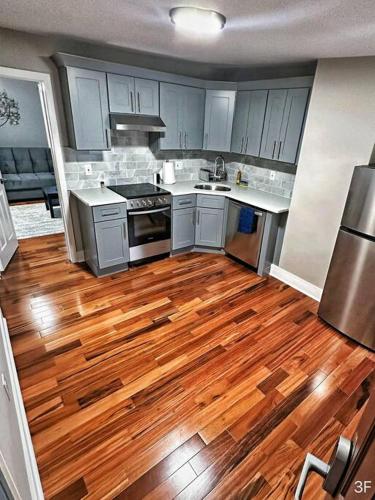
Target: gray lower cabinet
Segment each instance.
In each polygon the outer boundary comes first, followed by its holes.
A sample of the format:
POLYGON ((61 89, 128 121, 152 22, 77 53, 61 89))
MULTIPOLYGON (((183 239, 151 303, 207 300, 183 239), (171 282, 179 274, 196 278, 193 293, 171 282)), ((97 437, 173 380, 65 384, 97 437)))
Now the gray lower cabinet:
POLYGON ((195 241, 195 214, 196 208, 192 207, 190 208, 186 208, 175 210, 173 212, 172 239, 172 249, 176 250, 193 246, 195 241))
POLYGON ((159 115, 159 83, 158 81, 108 73, 107 75, 108 89, 108 96, 110 111, 113 113, 138 114, 147 115, 159 115))
POLYGON ((68 124, 69 140, 71 148, 79 150, 104 150, 110 148, 109 133, 109 114, 106 75, 103 72, 71 67, 60 69, 68 124))
POLYGON ((75 197, 79 219, 80 228, 85 260, 95 275, 100 276, 128 269, 129 255, 129 248, 126 209, 126 204, 124 203, 91 207, 85 204, 75 197))
POLYGON ((240 91, 237 93, 232 135, 231 150, 233 152, 255 156, 259 156, 267 100, 268 90, 257 90, 255 91, 240 91))
POLYGON ((292 163, 296 163, 299 145, 303 127, 304 118, 308 100, 309 90, 308 88, 287 89, 271 90, 269 92, 261 146, 260 157, 292 163))
POLYGON ((224 210, 222 209, 197 207, 196 220, 195 244, 201 246, 221 248, 223 244, 223 240, 224 210))
POLYGON ((100 269, 116 266, 129 262, 129 250, 127 230, 127 219, 116 219, 118 220, 113 220, 95 223, 95 230, 98 259, 98 264, 100 269))
POLYGON ((207 90, 206 95, 204 133, 204 140, 203 147, 206 150, 221 151, 230 151, 234 111, 236 91, 212 90, 207 90))
POLYGON ((204 105, 205 93, 205 89, 161 82, 160 87, 160 115, 166 126, 166 132, 161 135, 159 142, 159 149, 163 150, 178 149, 202 149, 203 141, 204 105))

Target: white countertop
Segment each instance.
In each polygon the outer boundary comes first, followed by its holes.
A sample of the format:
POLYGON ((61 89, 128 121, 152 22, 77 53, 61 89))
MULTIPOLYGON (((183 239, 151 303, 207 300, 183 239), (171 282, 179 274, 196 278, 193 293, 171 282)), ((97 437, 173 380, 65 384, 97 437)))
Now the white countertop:
MULTIPOLYGON (((224 196, 239 202, 245 203, 273 213, 282 213, 289 211, 290 199, 281 197, 270 193, 246 187, 241 187, 227 182, 217 183, 231 187, 231 191, 210 191, 195 189, 194 185, 205 182, 199 181, 186 181, 178 182, 172 185, 160 185, 160 187, 168 191, 173 195, 200 194, 220 196, 224 196)), ((73 190, 71 192, 84 203, 89 206, 95 206, 126 202, 125 198, 105 187, 103 188, 93 188, 73 190)))
POLYGON ((173 195, 199 194, 220 196, 224 196, 239 202, 242 202, 256 207, 273 213, 281 213, 289 211, 290 199, 286 198, 270 193, 246 187, 240 187, 235 184, 232 184, 228 182, 220 182, 216 184, 231 186, 231 191, 208 191, 200 189, 195 189, 193 185, 205 183, 207 182, 199 181, 188 181, 184 182, 177 182, 172 185, 166 185, 162 184, 161 187, 168 191, 173 195))
POLYGON ((105 187, 101 188, 91 188, 83 189, 71 190, 71 193, 77 197, 81 201, 85 204, 89 206, 96 206, 112 204, 119 203, 126 203, 126 199, 120 195, 105 187))

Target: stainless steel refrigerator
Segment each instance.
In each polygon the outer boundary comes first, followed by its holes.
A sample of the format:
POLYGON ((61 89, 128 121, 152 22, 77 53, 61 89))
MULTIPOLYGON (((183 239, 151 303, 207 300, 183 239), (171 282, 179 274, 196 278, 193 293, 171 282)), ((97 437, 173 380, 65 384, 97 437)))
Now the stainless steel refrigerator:
POLYGON ((370 349, 375 350, 375 166, 356 166, 354 171, 341 223, 322 296, 318 313, 320 317, 344 334, 352 338, 370 349))

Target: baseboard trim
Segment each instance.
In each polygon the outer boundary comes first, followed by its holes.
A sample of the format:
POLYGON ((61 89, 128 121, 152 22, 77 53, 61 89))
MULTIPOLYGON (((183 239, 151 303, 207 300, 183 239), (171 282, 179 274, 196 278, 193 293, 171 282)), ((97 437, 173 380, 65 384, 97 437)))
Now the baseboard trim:
POLYGON ((291 273, 276 265, 272 264, 270 271, 270 275, 274 277, 287 284, 293 288, 301 292, 319 302, 320 301, 323 290, 315 285, 291 273))

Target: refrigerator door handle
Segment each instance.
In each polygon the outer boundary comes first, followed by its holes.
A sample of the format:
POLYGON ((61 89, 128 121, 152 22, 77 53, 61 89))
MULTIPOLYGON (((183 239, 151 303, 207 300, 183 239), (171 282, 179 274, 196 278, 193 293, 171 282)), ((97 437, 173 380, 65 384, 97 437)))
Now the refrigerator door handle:
POLYGON ((323 489, 332 495, 334 495, 345 473, 351 457, 351 451, 352 445, 351 441, 341 435, 332 454, 328 464, 324 462, 315 456, 309 453, 306 456, 301 475, 296 490, 294 500, 302 500, 303 496, 303 492, 310 472, 315 472, 324 478, 323 489))

